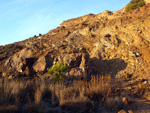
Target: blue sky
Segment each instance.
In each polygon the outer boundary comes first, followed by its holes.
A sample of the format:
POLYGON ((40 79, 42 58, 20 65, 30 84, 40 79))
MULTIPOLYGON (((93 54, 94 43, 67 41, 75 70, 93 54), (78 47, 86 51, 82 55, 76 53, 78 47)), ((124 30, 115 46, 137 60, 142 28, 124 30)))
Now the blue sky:
POLYGON ((44 34, 48 32, 48 31, 57 27, 65 20, 85 15, 90 13, 97 14, 103 12, 104 10, 108 10, 115 11, 123 8, 126 4, 130 2, 130 0, 0 0, 0 35, 1 33, 0 40, 0 45, 8 44, 26 39, 35 35, 38 35, 39 33, 44 34))

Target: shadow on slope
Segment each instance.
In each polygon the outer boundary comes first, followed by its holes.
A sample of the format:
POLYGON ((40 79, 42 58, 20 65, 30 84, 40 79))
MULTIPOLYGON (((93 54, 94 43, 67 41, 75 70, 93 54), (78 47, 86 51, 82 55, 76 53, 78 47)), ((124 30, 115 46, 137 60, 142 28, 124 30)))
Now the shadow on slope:
POLYGON ((114 77, 115 76, 117 76, 117 73, 123 70, 127 67, 127 63, 123 60, 118 58, 112 59, 104 60, 103 61, 101 56, 99 53, 99 58, 97 58, 95 57, 90 59, 91 63, 90 61, 91 68, 92 67, 90 71, 94 73, 91 74, 98 75, 96 74, 105 75, 110 75, 114 77))

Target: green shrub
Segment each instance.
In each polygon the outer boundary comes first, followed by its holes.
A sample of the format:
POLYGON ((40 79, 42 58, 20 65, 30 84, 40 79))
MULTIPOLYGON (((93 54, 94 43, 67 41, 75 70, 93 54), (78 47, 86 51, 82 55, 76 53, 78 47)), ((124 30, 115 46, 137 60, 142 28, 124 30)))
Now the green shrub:
POLYGON ((129 10, 135 9, 141 7, 145 5, 145 1, 143 0, 131 0, 131 2, 126 6, 125 11, 126 12, 131 11, 129 10))
POLYGON ((47 69, 49 74, 52 75, 54 82, 59 82, 62 78, 63 72, 64 74, 65 70, 66 72, 69 66, 66 64, 64 64, 60 62, 57 63, 50 68, 47 69))

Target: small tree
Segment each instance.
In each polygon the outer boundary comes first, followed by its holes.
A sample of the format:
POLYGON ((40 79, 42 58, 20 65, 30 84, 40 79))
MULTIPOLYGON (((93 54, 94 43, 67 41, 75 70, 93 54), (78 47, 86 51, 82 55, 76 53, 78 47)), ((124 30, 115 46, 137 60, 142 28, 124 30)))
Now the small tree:
POLYGON ((65 71, 67 71, 67 70, 69 66, 66 64, 64 64, 60 62, 57 63, 50 68, 47 69, 49 74, 52 75, 53 79, 55 83, 59 83, 62 79, 62 77, 65 71))
MULTIPOLYGON (((55 83, 60 83, 60 82, 62 79, 62 77, 65 71, 67 71, 67 70, 69 66, 66 64, 64 64, 60 62, 57 63, 50 68, 47 69, 48 73, 52 76, 52 78, 54 81, 54 92, 52 93, 54 93, 52 96, 52 102, 54 105, 55 98, 54 94, 55 95, 55 83)), ((60 92, 59 95, 60 97, 60 92)))

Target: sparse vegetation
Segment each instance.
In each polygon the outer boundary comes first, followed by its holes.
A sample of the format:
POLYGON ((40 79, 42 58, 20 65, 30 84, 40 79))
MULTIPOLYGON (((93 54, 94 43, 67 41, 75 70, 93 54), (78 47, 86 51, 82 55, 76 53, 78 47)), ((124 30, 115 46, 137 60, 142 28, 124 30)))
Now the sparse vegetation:
MULTIPOLYGON (((101 112, 102 108, 115 113, 125 108, 127 104, 124 104, 122 93, 123 92, 120 85, 119 85, 117 81, 109 76, 92 76, 91 80, 90 81, 80 80, 66 81, 62 83, 58 83, 54 85, 51 78, 47 79, 44 78, 31 80, 12 80, 4 79, 4 83, 0 85, 0 113, 12 113, 21 112, 46 113, 44 112, 59 113, 64 112, 69 113, 67 112, 75 113, 79 112, 84 113, 90 113, 101 112), (55 92, 53 92, 54 87, 56 88, 55 92), (53 99, 54 96, 54 101, 53 99)), ((148 90, 146 89, 150 87, 148 85, 144 85, 144 89, 143 91, 143 86, 139 85, 138 85, 133 92, 134 95, 142 96, 144 94, 144 90, 148 90)), ((132 97, 132 92, 131 95, 132 97)))
POLYGON ((145 1, 143 0, 131 0, 131 2, 126 6, 125 11, 126 12, 131 11, 129 10, 135 9, 141 7, 145 5, 145 1))
MULTIPOLYGON (((23 79, 15 80, 3 79, 3 83, 1 78, 0 80, 2 84, 0 84, 0 113, 11 113, 22 112, 43 113, 47 112, 56 113, 63 113, 61 112, 70 113, 79 113, 77 112, 86 113, 90 113, 101 112, 101 108, 115 113, 123 109, 128 105, 128 100, 126 103, 126 98, 121 95, 123 94, 124 96, 124 91, 118 81, 110 76, 92 76, 91 81, 81 80, 62 81, 61 83, 53 84, 53 78, 47 78, 46 74, 45 76, 37 79, 35 78, 32 80, 27 80, 23 79), (54 88, 55 86, 55 90, 53 90, 54 88)), ((144 86, 139 84, 131 93, 131 96, 135 95, 140 96, 147 96, 149 99, 148 94, 144 95, 145 91, 149 92, 149 85, 144 85, 144 86)))
MULTIPOLYGON (((111 77, 107 77, 101 76, 102 77, 94 76, 93 76, 91 80, 89 82, 80 80, 79 81, 73 80, 72 82, 68 81, 64 82, 60 85, 59 83, 54 85, 51 81, 51 78, 47 79, 21 80, 11 80, 5 79, 3 83, 0 87, 1 96, 0 99, 0 106, 6 106, 3 108, 6 108, 7 112, 18 112, 18 110, 22 110, 23 112, 34 112, 38 113, 40 112, 44 113, 48 111, 53 112, 57 111, 58 112, 62 111, 74 113, 79 112, 83 112, 81 113, 88 112, 93 113, 99 109, 95 107, 100 104, 100 103, 107 106, 108 98, 115 96, 115 95, 119 92, 115 90, 120 87, 113 82, 115 82, 111 77), (54 86, 56 90, 55 90, 54 94, 53 92, 54 86), (53 96, 54 98, 54 102, 52 102, 53 100, 53 96)), ((4 109, 0 109, 0 113, 4 112, 4 109)), ((118 110, 119 109, 115 110, 114 109, 113 107, 113 112, 118 110)))

